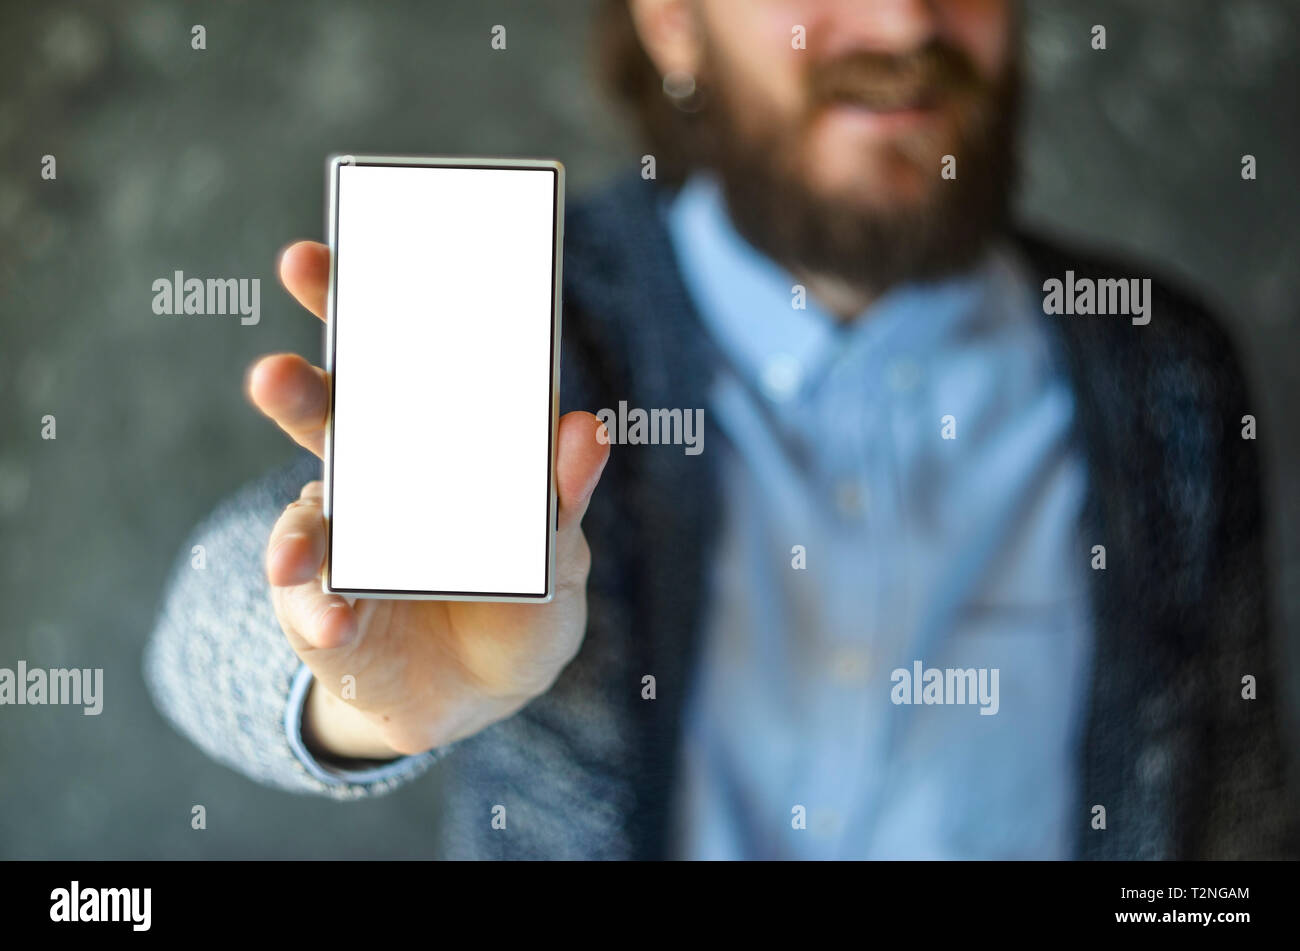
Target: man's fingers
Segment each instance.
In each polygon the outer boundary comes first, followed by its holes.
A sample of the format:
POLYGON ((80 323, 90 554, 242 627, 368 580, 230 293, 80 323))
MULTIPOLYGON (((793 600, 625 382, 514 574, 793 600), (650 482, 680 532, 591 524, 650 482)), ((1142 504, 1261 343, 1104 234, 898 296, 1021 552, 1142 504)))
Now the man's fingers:
POLYGON ((317 242, 299 241, 288 246, 281 252, 278 269, 280 279, 285 288, 299 303, 321 320, 325 319, 326 303, 329 269, 329 252, 326 246, 317 242))
POLYGON ((272 599, 277 615, 292 647, 301 656, 316 650, 327 650, 350 646, 357 636, 358 627, 355 611, 342 596, 322 592, 319 581, 312 581, 301 585, 272 588, 272 599))
POLYGON ((262 358, 248 372, 247 389, 250 400, 297 442, 319 457, 323 456, 325 430, 328 418, 330 393, 328 374, 296 354, 277 354, 262 358))
POLYGON ((319 480, 306 484, 299 499, 286 507, 273 528, 268 542, 267 557, 267 578, 273 586, 293 586, 317 579, 325 556, 326 536, 322 504, 323 490, 322 483, 319 480))
POLYGON ((605 426, 593 414, 585 412, 571 412, 560 418, 558 430, 556 472, 559 507, 558 514, 558 527, 561 532, 574 527, 580 523, 609 456, 610 450, 607 433, 603 442, 599 437, 605 426))
POLYGON ((316 481, 305 486, 299 499, 286 508, 273 528, 268 544, 267 573, 277 614, 295 650, 330 649, 345 646, 353 640, 358 625, 352 608, 342 596, 323 593, 321 589, 319 575, 326 549, 326 537, 322 509, 323 483, 316 481))

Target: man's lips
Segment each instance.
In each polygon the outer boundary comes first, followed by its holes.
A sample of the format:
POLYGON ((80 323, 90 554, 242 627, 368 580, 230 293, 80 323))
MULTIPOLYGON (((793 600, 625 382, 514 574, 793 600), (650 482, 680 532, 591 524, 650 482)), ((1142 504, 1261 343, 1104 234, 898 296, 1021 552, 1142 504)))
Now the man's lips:
POLYGON ((830 102, 820 112, 818 119, 844 126, 877 133, 900 132, 933 121, 941 115, 941 111, 932 99, 921 98, 911 101, 902 101, 886 105, 878 102, 867 103, 860 100, 841 99, 830 102))

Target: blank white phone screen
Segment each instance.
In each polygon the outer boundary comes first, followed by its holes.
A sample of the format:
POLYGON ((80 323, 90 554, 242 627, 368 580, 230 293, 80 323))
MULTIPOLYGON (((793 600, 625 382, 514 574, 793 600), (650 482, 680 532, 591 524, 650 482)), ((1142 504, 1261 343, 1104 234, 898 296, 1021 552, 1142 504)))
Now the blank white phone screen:
POLYGON ((434 167, 372 164, 339 164, 336 183, 332 412, 329 589, 351 593, 540 598, 548 593, 552 527, 550 523, 554 284, 558 175, 553 168, 434 167))

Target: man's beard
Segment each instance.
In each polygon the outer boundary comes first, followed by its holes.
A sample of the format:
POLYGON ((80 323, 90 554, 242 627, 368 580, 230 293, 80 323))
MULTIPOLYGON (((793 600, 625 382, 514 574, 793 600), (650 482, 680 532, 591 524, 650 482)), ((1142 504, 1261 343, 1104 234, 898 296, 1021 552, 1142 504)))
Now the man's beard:
POLYGON ((912 56, 898 58, 862 52, 828 64, 811 77, 806 123, 825 105, 844 98, 888 109, 919 98, 952 96, 960 103, 956 142, 905 134, 878 148, 895 150, 891 160, 917 163, 919 175, 934 177, 921 198, 890 201, 887 195, 876 198, 869 205, 816 192, 796 166, 797 146, 806 129, 770 126, 757 134, 736 122, 739 105, 724 86, 710 85, 708 106, 691 118, 700 135, 696 155, 718 174, 735 228, 753 245, 793 273, 831 276, 872 297, 899 283, 934 279, 968 269, 1007 224, 1016 175, 1015 141, 1020 89, 1018 63, 1013 61, 995 83, 981 79, 963 52, 934 45, 912 56), (941 178, 942 156, 949 152, 955 157, 955 178, 941 178))

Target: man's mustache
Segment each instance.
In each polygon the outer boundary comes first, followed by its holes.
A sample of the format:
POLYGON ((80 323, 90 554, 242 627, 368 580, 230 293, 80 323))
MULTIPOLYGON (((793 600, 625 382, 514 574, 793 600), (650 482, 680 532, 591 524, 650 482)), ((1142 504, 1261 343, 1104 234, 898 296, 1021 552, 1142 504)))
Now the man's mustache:
POLYGON ((936 41, 912 53, 897 55, 861 51, 846 55, 818 66, 809 78, 810 103, 814 110, 831 104, 846 102, 877 110, 886 110, 929 106, 951 97, 978 95, 985 92, 988 85, 964 51, 936 41))

